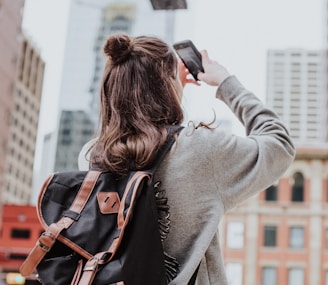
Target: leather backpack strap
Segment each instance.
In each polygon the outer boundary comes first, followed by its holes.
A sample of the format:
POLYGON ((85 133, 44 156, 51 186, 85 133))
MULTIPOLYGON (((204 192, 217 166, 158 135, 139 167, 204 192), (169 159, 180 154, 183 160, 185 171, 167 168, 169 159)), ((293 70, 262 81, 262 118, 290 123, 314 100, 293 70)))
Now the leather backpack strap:
POLYGON ((122 241, 126 227, 127 227, 128 223, 132 216, 133 211, 133 207, 138 196, 138 191, 142 189, 140 189, 140 185, 146 181, 148 182, 150 179, 149 173, 141 171, 136 171, 133 175, 129 180, 125 188, 120 205, 117 220, 118 228, 120 232, 118 237, 114 239, 108 250, 103 252, 99 252, 87 261, 84 267, 82 275, 78 285, 91 285, 98 270, 98 266, 110 262, 115 255, 122 241), (126 213, 125 209, 125 202, 128 196, 131 197, 130 205, 126 213))
MULTIPOLYGON (((50 250, 54 244, 61 231, 70 227, 75 221, 74 217, 68 216, 64 216, 56 223, 52 223, 40 237, 28 256, 23 263, 20 268, 20 273, 24 276, 28 276, 32 274, 35 270, 37 266, 44 257, 50 250)), ((69 210, 72 214, 72 212, 77 216, 81 213, 85 205, 88 200, 96 182, 101 172, 97 171, 89 171, 86 176, 81 186, 79 191, 72 204, 69 210)), ((53 176, 50 176, 48 183, 43 184, 45 188, 49 185, 50 181, 53 176)))
POLYGON ((162 147, 160 149, 155 160, 152 164, 151 168, 146 172, 150 173, 154 173, 157 169, 162 161, 163 161, 165 157, 170 150, 175 141, 175 135, 179 133, 183 128, 182 126, 178 125, 172 125, 167 127, 168 131, 168 137, 166 141, 162 147))

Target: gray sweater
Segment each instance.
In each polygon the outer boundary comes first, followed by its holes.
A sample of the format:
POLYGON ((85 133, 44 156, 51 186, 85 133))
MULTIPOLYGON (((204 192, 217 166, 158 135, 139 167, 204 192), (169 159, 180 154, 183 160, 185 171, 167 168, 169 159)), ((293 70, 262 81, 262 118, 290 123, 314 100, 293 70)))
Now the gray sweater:
MULTIPOLYGON (((294 159, 295 151, 287 130, 274 112, 265 107, 259 99, 243 87, 236 77, 230 76, 219 86, 216 97, 224 101, 245 127, 246 137, 237 136, 226 132, 219 127, 210 130, 202 127, 196 129, 192 126, 185 127, 180 134, 176 143, 160 166, 155 176, 155 181, 161 181, 161 188, 166 190, 171 218, 170 232, 164 242, 164 248, 167 253, 176 258, 180 264, 180 273, 169 285, 187 285, 196 268, 200 265, 196 285, 226 285, 227 283, 219 240, 219 223, 226 212, 273 183, 284 173, 294 159)), ((85 168, 80 155, 80 169, 85 168)))

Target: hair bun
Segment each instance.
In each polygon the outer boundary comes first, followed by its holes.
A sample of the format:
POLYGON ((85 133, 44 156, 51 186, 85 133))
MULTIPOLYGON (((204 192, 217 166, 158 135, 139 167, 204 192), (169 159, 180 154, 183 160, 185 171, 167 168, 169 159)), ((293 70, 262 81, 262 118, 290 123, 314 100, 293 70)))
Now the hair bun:
POLYGON ((117 34, 109 37, 106 42, 104 46, 104 53, 111 59, 114 64, 118 64, 123 62, 127 60, 131 55, 132 49, 131 44, 131 40, 129 36, 122 34, 117 34))

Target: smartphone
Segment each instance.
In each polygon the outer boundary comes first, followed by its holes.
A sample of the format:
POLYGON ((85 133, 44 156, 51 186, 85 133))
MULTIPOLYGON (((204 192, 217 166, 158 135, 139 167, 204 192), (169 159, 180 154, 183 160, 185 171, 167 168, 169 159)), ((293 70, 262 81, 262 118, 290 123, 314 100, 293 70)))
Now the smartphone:
POLYGON ((174 44, 173 43, 173 47, 180 58, 195 80, 198 80, 197 76, 199 72, 204 72, 204 70, 202 64, 201 54, 200 53, 194 45, 192 41, 188 40, 183 40, 185 41, 178 42, 174 44))

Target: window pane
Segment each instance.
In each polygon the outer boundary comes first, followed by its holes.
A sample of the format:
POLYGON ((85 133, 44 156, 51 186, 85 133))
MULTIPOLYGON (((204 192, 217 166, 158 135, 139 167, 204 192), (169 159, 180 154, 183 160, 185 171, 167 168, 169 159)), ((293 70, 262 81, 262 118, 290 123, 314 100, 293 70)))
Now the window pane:
POLYGON ((297 284, 298 285, 304 285, 304 273, 303 269, 295 268, 294 269, 290 269, 288 273, 288 285, 293 285, 297 284))
POLYGON ((243 248, 244 242, 244 224, 241 222, 229 222, 227 225, 227 244, 228 248, 243 248))
POLYGON ((300 248, 304 248, 304 229, 301 227, 291 227, 290 230, 290 248, 294 248, 298 249, 300 248))
POLYGON ((325 278, 325 285, 328 285, 328 271, 326 271, 325 278))
POLYGON ((277 273, 276 268, 272 267, 264 267, 262 271, 262 285, 276 285, 276 277, 277 273))
POLYGON ((12 229, 11 232, 11 237, 14 238, 29 239, 30 237, 30 230, 28 229, 12 229))
POLYGON ((302 174, 303 173, 296 172, 293 177, 294 181, 292 189, 292 201, 295 202, 300 202, 304 201, 304 178, 302 174))
POLYGON ((277 201, 277 186, 273 185, 269 187, 268 187, 265 192, 265 200, 268 201, 277 201))
POLYGON ((277 227, 275 226, 265 226, 264 229, 264 246, 276 246, 276 233, 277 227))
POLYGON ((228 283, 228 285, 242 285, 242 264, 240 263, 234 262, 232 263, 227 263, 226 268, 226 272, 228 283))

